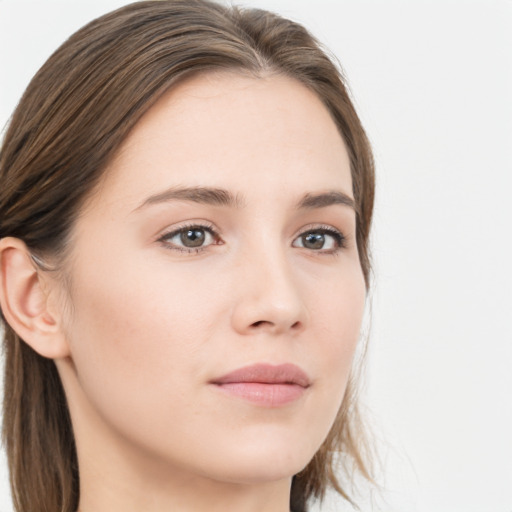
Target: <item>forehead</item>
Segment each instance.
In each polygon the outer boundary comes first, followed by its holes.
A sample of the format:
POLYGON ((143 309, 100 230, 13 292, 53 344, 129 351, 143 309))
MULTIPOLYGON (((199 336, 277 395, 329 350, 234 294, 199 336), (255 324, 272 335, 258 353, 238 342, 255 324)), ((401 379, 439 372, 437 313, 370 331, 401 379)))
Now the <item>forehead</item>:
POLYGON ((343 140, 329 112, 318 97, 300 82, 283 75, 272 75, 257 77, 228 72, 198 75, 184 81, 169 91, 142 117, 121 147, 105 175, 99 195, 121 187, 128 196, 157 193, 164 186, 180 185, 229 188, 244 195, 251 194, 258 182, 268 190, 295 192, 302 195, 304 186, 320 189, 340 188, 351 196, 350 164, 343 140))

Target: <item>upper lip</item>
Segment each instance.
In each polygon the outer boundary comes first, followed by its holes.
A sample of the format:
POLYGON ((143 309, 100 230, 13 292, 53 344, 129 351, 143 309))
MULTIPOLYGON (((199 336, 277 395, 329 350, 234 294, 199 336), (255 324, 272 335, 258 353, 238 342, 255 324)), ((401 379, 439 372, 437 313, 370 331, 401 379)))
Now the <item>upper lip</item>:
POLYGON ((277 365, 259 363, 243 367, 235 370, 212 381, 213 384, 244 383, 284 384, 293 384, 306 388, 310 386, 311 382, 305 371, 293 364, 288 363, 277 365))

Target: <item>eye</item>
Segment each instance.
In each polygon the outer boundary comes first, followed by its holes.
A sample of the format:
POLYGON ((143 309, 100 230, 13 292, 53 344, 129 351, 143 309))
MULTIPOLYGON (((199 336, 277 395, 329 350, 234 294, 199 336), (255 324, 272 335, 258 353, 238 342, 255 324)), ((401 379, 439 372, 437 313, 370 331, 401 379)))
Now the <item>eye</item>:
POLYGON ((321 227, 323 228, 312 229, 304 232, 294 240, 291 246, 298 247, 320 252, 334 253, 345 246, 345 238, 343 234, 334 228, 321 227))
POLYGON ((172 249, 187 252, 198 252, 214 244, 219 243, 219 239, 212 227, 200 225, 192 225, 188 226, 185 226, 165 234, 157 240, 168 246, 172 249))

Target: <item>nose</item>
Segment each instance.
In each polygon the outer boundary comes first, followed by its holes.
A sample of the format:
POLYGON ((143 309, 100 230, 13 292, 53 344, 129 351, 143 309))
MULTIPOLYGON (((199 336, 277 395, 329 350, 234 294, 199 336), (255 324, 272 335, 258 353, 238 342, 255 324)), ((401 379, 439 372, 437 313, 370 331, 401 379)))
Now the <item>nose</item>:
POLYGON ((294 276, 291 266, 283 255, 273 257, 260 254, 244 258, 244 264, 240 266, 235 287, 235 304, 232 315, 232 325, 237 332, 244 335, 250 334, 265 333, 273 335, 286 334, 296 334, 305 329, 307 322, 307 309, 299 284, 294 276))

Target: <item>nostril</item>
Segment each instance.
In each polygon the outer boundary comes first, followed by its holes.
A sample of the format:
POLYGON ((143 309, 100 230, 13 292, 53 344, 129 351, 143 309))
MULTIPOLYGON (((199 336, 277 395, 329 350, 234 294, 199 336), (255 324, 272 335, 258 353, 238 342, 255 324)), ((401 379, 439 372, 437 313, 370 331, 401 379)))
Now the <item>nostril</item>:
POLYGON ((268 324, 270 322, 264 321, 257 321, 252 324, 252 327, 258 327, 264 324, 268 324))
MULTIPOLYGON (((261 320, 262 321, 257 321, 251 324, 251 328, 258 328, 266 325, 271 327, 274 326, 274 323, 269 321, 261 320)), ((302 325, 300 321, 297 321, 289 327, 293 330, 300 330, 300 329, 302 325)))

